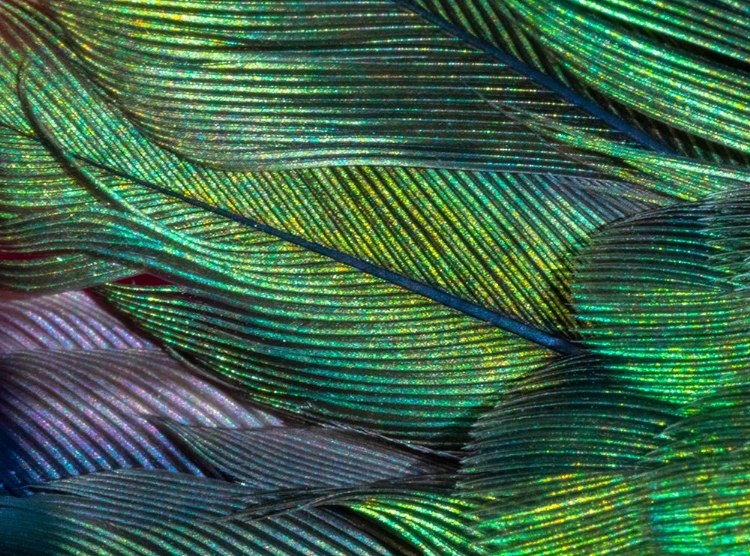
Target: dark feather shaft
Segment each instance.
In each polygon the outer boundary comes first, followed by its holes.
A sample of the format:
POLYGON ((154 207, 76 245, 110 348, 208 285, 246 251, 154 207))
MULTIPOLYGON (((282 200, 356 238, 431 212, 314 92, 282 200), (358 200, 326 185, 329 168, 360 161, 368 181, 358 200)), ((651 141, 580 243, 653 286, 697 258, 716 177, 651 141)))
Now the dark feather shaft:
POLYGON ((215 206, 150 182, 129 175, 125 173, 87 159, 73 153, 68 153, 71 157, 112 174, 202 209, 215 213, 245 226, 289 242, 305 249, 327 257, 437 302, 445 306, 485 322, 561 354, 570 355, 581 352, 581 348, 573 343, 528 325, 501 313, 491 310, 412 279, 339 251, 335 250, 220 207, 215 206))
POLYGON ((559 95, 591 115, 600 119, 641 145, 660 154, 670 155, 675 154, 672 150, 646 133, 619 117, 606 110, 595 102, 584 97, 557 80, 526 64, 508 52, 479 38, 421 7, 411 0, 393 0, 393 3, 410 11, 427 21, 439 27, 447 33, 458 38, 471 46, 500 61, 521 74, 531 79, 546 89, 559 95))

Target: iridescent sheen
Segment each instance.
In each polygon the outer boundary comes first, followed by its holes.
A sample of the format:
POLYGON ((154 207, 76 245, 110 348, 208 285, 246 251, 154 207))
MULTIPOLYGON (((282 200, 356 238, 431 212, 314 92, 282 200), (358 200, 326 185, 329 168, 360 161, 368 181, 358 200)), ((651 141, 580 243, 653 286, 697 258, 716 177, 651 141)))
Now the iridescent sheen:
POLYGON ((11 554, 237 554, 436 555, 747 554, 750 546, 750 402, 750 123, 750 10, 741 0, 0 0, 0 552, 11 554))

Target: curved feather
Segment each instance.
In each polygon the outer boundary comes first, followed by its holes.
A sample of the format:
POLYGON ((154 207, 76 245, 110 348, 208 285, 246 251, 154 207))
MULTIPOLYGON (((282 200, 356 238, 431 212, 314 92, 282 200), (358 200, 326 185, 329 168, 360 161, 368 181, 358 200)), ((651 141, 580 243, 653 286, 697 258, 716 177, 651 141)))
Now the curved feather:
POLYGON ((504 359, 513 358, 515 372, 519 371, 517 356, 530 365, 537 361, 534 352, 521 352, 514 341, 504 341, 491 328, 483 332, 447 315, 429 319, 430 328, 423 326, 413 332, 407 327, 396 337, 379 325, 357 319, 355 310, 342 322, 345 313, 333 313, 333 325, 308 320, 305 328, 298 325, 290 337, 286 329, 259 319, 253 307, 222 306, 212 299, 202 300, 197 290, 183 292, 171 287, 143 287, 109 286, 103 292, 112 303, 126 310, 144 326, 166 340, 195 355, 199 362, 242 384, 255 399, 304 413, 309 417, 341 419, 407 439, 441 443, 464 430, 472 422, 480 408, 490 403, 501 384, 511 377, 501 365, 504 359), (327 348, 334 332, 349 349, 344 351, 327 348), (455 341, 462 342, 462 351, 455 352, 455 341), (181 326, 178 322, 191 322, 191 327, 181 326), (273 342, 258 342, 268 336, 273 342))
MULTIPOLYGON (((49 215, 43 218, 35 217, 21 217, 8 225, 13 232, 12 235, 15 245, 23 244, 21 233, 27 234, 31 241, 39 242, 39 236, 37 227, 27 227, 28 231, 24 232, 24 223, 41 223, 47 226, 53 224, 57 221, 64 221, 69 227, 78 224, 80 231, 72 237, 70 228, 62 235, 49 233, 44 235, 44 241, 48 242, 51 250, 56 250, 60 249, 60 241, 65 239, 68 241, 75 237, 75 244, 78 249, 83 245, 94 243, 96 249, 96 242, 107 243, 111 244, 111 238, 108 243, 103 236, 92 236, 85 231, 91 222, 108 216, 112 218, 118 217, 116 213, 112 214, 111 209, 103 210, 96 210, 88 207, 72 213, 68 212, 64 214, 60 214, 55 217, 49 215), (16 231, 16 225, 21 226, 20 230, 16 231), (78 218, 85 218, 82 222, 78 218)), ((157 227, 156 231, 153 219, 143 219, 140 231, 132 226, 132 218, 126 218, 124 214, 116 227, 111 226, 106 229, 111 233, 127 234, 125 237, 129 239, 129 243, 133 245, 135 253, 129 253, 121 249, 115 251, 108 247, 104 254, 110 256, 116 256, 120 258, 127 257, 133 262, 141 259, 144 255, 148 256, 149 251, 143 253, 142 248, 149 248, 149 243, 144 241, 147 237, 151 242, 151 252, 158 251, 162 254, 165 250, 161 243, 153 243, 154 240, 164 241, 157 232, 162 232, 157 227), (144 237, 133 236, 134 233, 149 234, 144 237), (131 224, 126 226, 126 222, 131 222, 131 224), (140 248, 141 252, 137 252, 140 248)), ((228 287, 232 287, 236 288, 237 284, 226 281, 230 274, 236 280, 244 280, 245 288, 237 292, 245 295, 241 296, 245 299, 250 292, 247 290, 248 284, 247 277, 237 273, 239 261, 235 258, 223 260, 220 267, 217 263, 216 258, 211 261, 211 270, 215 273, 216 279, 211 282, 212 286, 217 287, 226 291, 228 287)), ((205 261, 205 256, 207 252, 212 252, 218 255, 222 253, 216 249, 208 249, 209 245, 195 240, 185 233, 179 234, 165 229, 162 233, 169 233, 170 238, 177 240, 194 253, 192 256, 189 251, 181 251, 186 254, 181 256, 181 252, 176 252, 174 257, 175 263, 184 264, 185 259, 192 260, 200 264, 201 261, 205 261)), ((307 254, 292 252, 292 257, 297 260, 293 263, 296 269, 303 269, 308 266, 310 270, 308 272, 312 280, 311 285, 307 289, 311 293, 320 286, 314 283, 321 279, 317 277, 322 273, 313 269, 310 265, 314 260, 316 265, 321 265, 323 261, 307 254), (301 259, 311 261, 305 265, 301 263, 301 259)), ((202 225, 201 232, 202 235, 211 234, 211 229, 206 227, 206 217, 216 220, 215 229, 222 236, 227 236, 227 228, 228 224, 225 218, 220 218, 209 213, 198 220, 197 219, 201 214, 201 211, 187 207, 194 214, 197 221, 196 224, 202 225)), ((160 199, 160 195, 156 195, 152 192, 147 191, 147 197, 140 197, 136 215, 145 209, 150 212, 159 211, 164 209, 164 204, 152 204, 156 199, 160 199)), ((154 149, 156 148, 141 142, 136 144, 140 147, 145 148, 147 153, 151 154, 150 162, 146 162, 142 152, 135 160, 141 160, 140 164, 148 169, 148 164, 158 163, 161 157, 168 157, 167 153, 160 153, 154 149)), ((355 280, 361 283, 367 284, 368 282, 373 285, 368 288, 376 287, 379 290, 383 291, 384 287, 361 275, 355 275, 351 273, 343 273, 341 267, 338 266, 335 280, 344 279, 348 282, 355 280)), ((500 348, 503 350, 516 346, 528 353, 532 353, 532 350, 508 338, 507 340, 501 340, 508 346, 500 348)), ((192 269, 187 270, 174 267, 179 272, 178 276, 181 278, 188 278, 195 281, 196 276, 192 269)), ((236 238, 235 244, 226 247, 224 252, 241 251, 246 257, 248 245, 242 246, 236 245, 236 238)), ((374 301, 384 306, 394 307, 398 306, 393 298, 387 300, 383 299, 383 303, 380 303, 381 299, 373 298, 374 301)), ((260 236, 259 247, 264 250, 268 249, 275 242, 269 242, 267 238, 260 236)), ((415 303, 416 299, 412 300, 407 298, 407 302, 415 307, 414 315, 417 316, 417 311, 422 312, 424 307, 429 307, 429 305, 421 307, 415 303)), ((100 102, 98 105, 95 103, 90 106, 98 106, 102 109, 109 110, 110 115, 114 113, 112 107, 108 107, 100 102)), ((68 70, 67 74, 64 67, 58 66, 61 72, 61 76, 67 76, 72 78, 72 74, 68 70)), ((289 297, 291 283, 284 290, 280 290, 279 294, 289 297)), ((298 276, 299 270, 294 273, 295 285, 298 289, 301 284, 298 276)), ((259 266, 266 267, 264 263, 256 264, 252 271, 257 277, 259 266)), ((110 149, 106 153, 109 156, 114 156, 114 161, 118 158, 117 152, 110 149)), ((128 209, 131 207, 136 199, 132 199, 123 201, 128 209)), ((115 195, 115 199, 122 198, 117 191, 108 190, 109 195, 115 195)), ((442 417, 445 420, 453 420, 456 414, 454 409, 454 415, 448 414, 442 417)), ((178 163, 177 168, 183 168, 184 172, 190 170, 190 166, 179 165, 179 161, 174 161, 178 163)), ((190 226, 189 221, 184 217, 181 219, 183 230, 186 225, 190 226)), ((166 260, 162 258, 157 262, 163 271, 166 260)), ((277 249, 288 249, 276 240, 277 249)), ((131 128, 131 133, 134 140, 138 138, 136 131, 131 128)), ((272 257, 278 268, 278 257, 275 253, 272 257)), ((55 109, 56 117, 61 117, 62 113, 58 111, 59 106, 55 109)), ((199 277, 201 285, 205 285, 207 276, 202 279, 199 277)), ((534 360, 529 357, 527 365, 534 365, 534 360)), ((93 172, 89 173, 103 172, 103 170, 95 167, 93 172)), ((267 293, 268 287, 264 287, 265 298, 269 297, 267 293)), ((250 235, 252 238, 254 233, 247 232, 242 235, 250 235)), ((486 402, 475 399, 474 404, 486 402)), ((120 180, 120 176, 115 174, 116 182, 120 180)), ((481 394, 483 397, 487 392, 486 387, 481 394)), ((83 138, 79 136, 73 140, 79 141, 83 138)), ((119 136, 123 138, 126 134, 120 132, 119 136)), ((96 156, 104 156, 105 153, 98 153, 96 156)), ((392 289, 389 295, 397 294, 392 289)), ((126 125, 126 121, 120 120, 122 125, 126 125)), ((360 318, 367 315, 360 312, 360 318)), ((60 131, 59 125, 57 125, 55 130, 60 131)), ((136 151, 132 154, 137 155, 141 151, 136 151)), ((153 262, 153 259, 147 259, 146 262, 153 262)), ((266 303, 260 302, 258 306, 262 306, 266 303)), ((230 296, 229 301, 236 303, 230 296)), ((144 186, 140 185, 140 190, 144 190, 144 186)), ((347 289, 352 289, 347 283, 347 289)), ((423 335, 423 329, 418 332, 423 335)), ((292 282, 287 278, 286 283, 292 282)), ((47 105, 48 109, 54 105, 47 105)), ((91 150, 85 151, 94 154, 91 150)), ((49 139, 55 139, 51 135, 49 139)), ((173 213, 168 217, 174 217, 173 213)), ((191 170, 192 173, 198 170, 191 170)), ((208 170, 201 170, 207 173, 208 170)), ((39 109, 43 109, 40 104, 39 109)), ((75 164, 75 160, 70 162, 75 164)), ((399 294, 400 298, 404 294, 399 294)), ((406 380, 406 376, 401 380, 406 380)), ((84 141, 83 146, 87 145, 84 141)), ((251 271, 249 268, 247 274, 251 271)), ((188 177, 192 174, 188 173, 188 177)), ((129 185, 126 181, 125 185, 129 185)), ((185 211, 181 214, 185 215, 185 211)))
POLYGON ((29 486, 69 476, 125 467, 159 468, 201 474, 212 471, 209 466, 201 465, 148 419, 159 416, 192 425, 234 427, 258 427, 281 424, 278 419, 246 404, 239 403, 184 366, 169 358, 151 342, 139 336, 104 310, 85 294, 73 293, 28 300, 13 300, 0 303, 0 363, 3 378, 0 384, 0 480, 7 489, 18 494, 29 486))
POLYGON ((343 488, 401 478, 431 477, 438 474, 451 475, 451 466, 431 460, 429 453, 411 452, 382 440, 349 431, 317 427, 265 427, 258 429, 227 428, 190 426, 172 421, 164 421, 161 426, 183 440, 196 453, 196 458, 206 462, 226 477, 256 489, 300 489, 343 488))
POLYGON ((595 180, 533 175, 529 177, 404 167, 399 170, 380 167, 325 168, 277 173, 224 173, 191 164, 149 143, 115 106, 101 98, 87 81, 71 72, 60 60, 50 59, 27 69, 24 88, 31 116, 62 157, 92 180, 94 187, 130 211, 147 208, 134 194, 145 187, 227 217, 240 216, 242 223, 293 242, 309 241, 326 248, 325 254, 350 264, 348 256, 467 301, 549 329, 569 329, 564 288, 568 271, 567 258, 593 230, 607 222, 644 209, 649 204, 612 195, 608 191, 620 185, 595 180), (366 217, 357 211, 364 205, 368 209, 366 217))
MULTIPOLYGON (((501 0, 471 0, 459 2, 448 0, 417 0, 403 3, 414 4, 513 57, 528 68, 527 72, 539 71, 544 75, 542 81, 554 80, 588 103, 592 103, 628 125, 628 135, 662 155, 669 153, 684 155, 698 160, 747 164, 748 156, 725 146, 692 134, 673 126, 671 120, 656 119, 634 109, 601 92, 597 88, 568 68, 571 62, 544 43, 537 28, 537 19, 525 26, 511 3, 501 0)), ((609 16, 616 16, 626 25, 640 13, 643 17, 637 22, 647 28, 651 24, 656 31, 671 32, 675 38, 680 34, 710 43, 714 36, 721 36, 723 40, 713 44, 713 48, 725 46, 735 50, 741 43, 731 43, 741 33, 738 25, 731 23, 732 15, 728 16, 721 7, 696 6, 689 2, 661 3, 657 9, 654 2, 613 2, 604 3, 580 2, 587 9, 609 16)), ((624 129, 620 123, 617 129, 624 129)))
POLYGON ((334 418, 403 438, 422 442, 443 443, 466 429, 508 379, 540 362, 536 350, 519 347, 517 340, 501 336, 494 329, 474 324, 444 311, 418 321, 419 327, 413 327, 410 316, 424 311, 424 306, 395 311, 392 297, 383 299, 395 328, 373 321, 356 306, 346 312, 322 308, 321 315, 298 313, 293 320, 266 319, 254 306, 241 305, 202 295, 200 291, 164 286, 112 286, 101 290, 109 301, 135 318, 143 327, 195 357, 200 363, 243 385, 254 399, 299 412, 313 418, 334 418), (510 368, 502 361, 514 362, 510 368), (456 352, 457 341, 463 348, 456 352), (291 329, 286 323, 298 323, 291 329))
MULTIPOLYGON (((90 195, 69 172, 65 171, 33 134, 32 126, 25 114, 18 92, 18 78, 24 63, 41 53, 59 52, 64 48, 60 39, 61 31, 36 1, 9 0, 0 4, 0 19, 2 30, 0 38, 0 143, 2 150, 0 161, 0 203, 2 207, 2 220, 20 214, 37 211, 40 198, 55 198, 57 206, 63 208, 86 200, 90 195)), ((53 259, 35 258, 8 261, 5 257, 0 257, 0 280, 6 287, 33 284, 38 291, 59 292, 93 285, 103 280, 117 280, 133 273, 133 269, 123 269, 120 265, 81 253, 58 254, 53 259)))
POLYGON ((62 477, 124 467, 141 467, 177 470, 199 474, 203 473, 186 454, 145 418, 151 416, 163 416, 189 423, 211 426, 260 426, 278 421, 260 411, 243 408, 204 381, 191 375, 188 370, 154 350, 68 350, 57 352, 20 353, 1 356, 0 361, 4 378, 1 386, 2 444, 0 479, 8 488, 17 489, 62 477))
POLYGON ((411 2, 375 1, 298 1, 290 11, 274 2, 192 1, 165 4, 156 9, 144 0, 133 0, 112 5, 95 2, 65 0, 51 4, 70 41, 93 74, 157 141, 192 159, 244 170, 330 164, 389 164, 450 167, 455 165, 502 169, 535 167, 544 172, 576 167, 542 140, 497 113, 483 98, 523 105, 540 113, 558 116, 613 137, 620 136, 567 101, 495 58, 408 9, 411 2))
POLYGON ((452 556, 479 555, 487 553, 476 543, 477 538, 472 528, 476 520, 472 514, 477 502, 449 496, 414 491, 380 498, 371 496, 351 505, 353 509, 398 533, 418 548, 420 554, 432 556, 448 555, 452 556))
POLYGON ((467 0, 399 0, 274 2, 5 0, 0 12, 0 285, 15 292, 56 292, 95 286, 107 301, 183 359, 176 361, 80 295, 0 302, 0 362, 6 378, 0 385, 0 548, 9 553, 84 553, 561 554, 742 553, 746 540, 748 319, 747 70, 746 8, 734 0, 707 2, 635 0, 467 0), (340 427, 281 426, 278 420, 232 399, 190 363, 238 384, 255 401, 340 427), (445 460, 408 442, 466 449, 457 489, 445 460), (143 271, 158 276, 160 286, 113 283, 143 271))
POLYGON ((0 302, 0 353, 7 354, 25 350, 63 350, 106 349, 115 350, 156 348, 153 343, 139 334, 105 310, 92 296, 82 292, 69 292, 63 294, 25 299, 17 299, 0 302))
POLYGON ((310 508, 253 521, 231 518, 232 513, 247 505, 242 498, 248 494, 247 489, 228 483, 203 478, 144 470, 124 471, 91 475, 55 483, 53 489, 60 494, 40 494, 21 500, 4 500, 1 506, 4 516, 0 545, 12 553, 43 554, 75 554, 105 551, 109 554, 225 554, 229 553, 280 554, 395 554, 389 547, 361 530, 356 522, 329 509, 310 508), (47 535, 30 537, 26 525, 33 519, 45 524, 47 535))
MULTIPOLYGON (((576 347, 533 326, 571 333, 566 287, 570 270, 566 261, 596 227, 649 206, 640 201, 607 195, 604 182, 548 176, 519 178, 489 174, 367 168, 314 170, 292 174, 232 174, 197 166, 149 143, 121 112, 58 55, 46 56, 43 64, 29 63, 22 75, 22 98, 37 130, 108 202, 99 206, 82 203, 66 213, 21 215, 6 222, 7 237, 15 247, 48 254, 73 249, 119 261, 126 268, 141 264, 151 271, 194 286, 190 291, 235 331, 242 330, 243 338, 229 336, 220 341, 232 355, 204 357, 208 347, 194 333, 161 326, 163 338, 199 356, 204 363, 249 385, 236 370, 227 371, 226 356, 254 376, 267 372, 269 363, 280 376, 283 368, 292 381, 322 385, 320 367, 338 369, 330 354, 345 344, 315 342, 321 355, 269 344, 270 333, 258 343, 258 326, 252 322, 260 318, 279 330, 295 319, 324 321, 328 337, 346 338, 347 353, 335 359, 363 359, 347 381, 353 390, 329 398, 306 395, 322 411, 372 427, 378 417, 361 420, 373 392, 359 394, 365 387, 395 379, 381 373, 393 368, 390 360, 399 359, 401 392, 414 375, 430 368, 411 355, 423 347, 424 324, 438 318, 459 322, 459 317, 409 294, 327 261, 325 256, 358 267, 472 316, 478 316, 542 345, 566 352, 576 347), (350 333, 355 322, 384 322, 384 318, 400 325, 385 327, 381 336, 399 339, 378 344, 350 333), (371 221, 355 220, 356 203, 366 199, 373 208, 371 221), (252 316, 236 312, 237 303, 257 298, 252 316), (345 307, 350 320, 332 322, 333 308, 345 307), (493 252, 485 237, 487 233, 504 248, 493 252), (468 226, 461 225, 462 214, 475 215, 468 226), (484 280, 488 263, 496 276, 484 280), (129 249, 112 249, 112 244, 127 244, 129 249), (414 203, 402 191, 411 187, 414 203), (377 229, 376 242, 364 242, 377 229), (270 309, 267 299, 282 302, 270 309), (382 361, 373 361, 373 347, 382 361), (455 229, 447 238, 441 230, 455 229), (423 229, 433 220, 437 227, 423 229), (385 352, 397 346, 402 352, 385 352)), ((459 368, 482 368, 480 376, 465 377, 460 384, 479 384, 471 391, 461 391, 448 383, 456 375, 444 374, 444 390, 422 396, 461 395, 461 401, 440 403, 442 414, 431 412, 422 432, 412 430, 411 435, 440 436, 439 429, 463 426, 497 389, 500 376, 488 377, 485 368, 508 368, 497 357, 515 361, 507 376, 516 376, 549 356, 543 350, 504 334, 486 331, 462 316, 462 330, 477 329, 476 340, 495 344, 484 361, 455 360, 459 368)), ((283 384, 277 377, 250 386, 271 404, 287 403, 299 393, 287 385, 285 400, 267 391, 283 384)), ((419 358, 446 354, 456 335, 446 334, 432 353, 420 351, 419 358)), ((392 403, 416 405, 413 400, 394 399, 392 403)), ((413 410, 399 412, 405 423, 413 410)), ((287 334, 310 347, 312 341, 287 334)), ((404 427, 394 420, 385 430, 404 427)))
POLYGON ((470 520, 464 512, 472 504, 442 495, 425 492, 354 492, 327 498, 304 507, 259 518, 249 518, 244 510, 255 503, 252 489, 223 481, 153 470, 119 470, 63 480, 36 489, 38 494, 21 500, 3 499, 0 503, 4 517, 0 546, 12 550, 52 550, 60 554, 75 553, 76 549, 90 550, 97 546, 115 554, 150 554, 165 550, 188 554, 263 553, 276 554, 296 554, 307 552, 318 554, 442 554, 461 555, 478 553, 471 546, 470 520), (42 521, 50 535, 42 539, 28 539, 28 528, 9 526, 31 516, 42 521))
POLYGON ((665 445, 651 454, 647 466, 650 470, 645 476, 649 490, 649 516, 654 537, 666 554, 740 554, 746 551, 749 538, 746 533, 748 525, 747 496, 749 487, 747 437, 749 423, 747 385, 743 374, 743 379, 713 395, 701 398, 688 407, 689 416, 664 431, 665 445))
POLYGON ((740 224, 746 205, 737 202, 745 196, 730 194, 680 208, 664 209, 610 227, 598 236, 584 255, 574 286, 576 304, 580 319, 586 323, 583 334, 592 350, 617 357, 611 367, 620 379, 636 386, 649 396, 685 404, 735 381, 748 362, 750 344, 747 329, 747 306, 745 294, 739 286, 739 268, 726 263, 726 248, 733 240, 737 246, 743 243, 744 234, 740 224), (725 219, 718 217, 724 211, 731 211, 734 217, 725 219))
POLYGON ((530 0, 511 0, 507 2, 539 36, 544 45, 554 51, 574 74, 609 97, 658 119, 697 135, 744 152, 748 152, 747 105, 748 80, 745 69, 732 64, 744 56, 741 52, 748 47, 744 30, 748 25, 747 12, 708 5, 698 5, 688 2, 671 2, 668 10, 658 9, 648 0, 597 3, 580 0, 557 2, 530 0), (624 72, 631 75, 631 79, 621 79, 624 72))
POLYGON ((613 379, 606 363, 588 356, 563 359, 526 378, 517 380, 499 400, 495 408, 482 416, 472 429, 472 441, 465 446, 467 454, 462 463, 462 485, 473 492, 495 493, 528 476, 543 477, 565 473, 594 474, 633 468, 662 443, 658 437, 675 420, 676 406, 669 404, 659 404, 648 399, 613 379))
POLYGON ((480 521, 477 531, 483 546, 491 553, 518 556, 567 554, 580 555, 626 554, 631 555, 655 553, 648 531, 648 518, 645 500, 645 487, 637 481, 620 473, 600 473, 586 474, 571 472, 538 479, 522 479, 499 492, 494 502, 484 506, 484 510, 478 513, 480 521))
POLYGON ((675 422, 676 407, 655 402, 617 381, 608 369, 607 361, 585 356, 564 359, 525 379, 519 380, 475 426, 462 463, 460 485, 464 492, 485 498, 474 513, 481 545, 497 554, 652 554, 653 548, 648 522, 648 488, 639 475, 639 464, 666 441, 660 436, 668 425, 675 422))

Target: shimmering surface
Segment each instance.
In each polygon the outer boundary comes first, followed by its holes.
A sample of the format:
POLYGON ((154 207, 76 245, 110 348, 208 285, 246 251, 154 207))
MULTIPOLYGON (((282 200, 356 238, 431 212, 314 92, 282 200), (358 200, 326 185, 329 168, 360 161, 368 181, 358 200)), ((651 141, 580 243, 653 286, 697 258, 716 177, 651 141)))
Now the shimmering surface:
POLYGON ((379 0, 353 1, 295 1, 291 13, 276 2, 196 1, 173 2, 155 7, 146 0, 130 0, 109 5, 94 1, 51 2, 62 24, 72 32, 73 44, 97 77, 158 141, 191 158, 239 168, 374 162, 436 166, 463 164, 511 169, 520 166, 551 170, 576 166, 540 139, 494 109, 491 103, 500 101, 523 105, 544 114, 559 116, 608 134, 598 121, 499 62, 470 47, 396 3, 379 0))
POLYGON ((173 421, 164 424, 194 450, 199 458, 206 461, 225 476, 259 490, 270 490, 300 488, 342 488, 402 478, 411 478, 416 484, 422 477, 450 473, 452 469, 448 462, 431 461, 430 453, 411 452, 377 438, 346 431, 313 426, 304 427, 282 426, 251 429, 186 426, 173 421))
MULTIPOLYGON (((304 303, 268 305, 259 295, 251 305, 247 293, 242 304, 228 298, 204 297, 200 290, 169 287, 112 286, 101 290, 110 301, 159 338, 197 357, 200 363, 243 385, 254 399, 294 411, 316 419, 335 419, 407 439, 435 444, 450 443, 467 428, 507 381, 531 370, 545 359, 534 345, 522 345, 511 336, 450 311, 439 309, 388 289, 379 296, 355 297, 346 309, 304 303)), ((296 284, 305 285, 298 277, 296 284)))
POLYGON ((747 301, 749 228, 747 7, 734 0, 707 2, 639 0, 498 0, 238 1, 56 0, 0 0, 0 254, 0 286, 17 294, 64 292, 91 287, 151 335, 146 341, 80 293, 39 300, 2 300, 0 407, 0 552, 51 554, 519 554, 740 554, 748 552, 748 374, 750 351, 747 301), (113 282, 145 271, 168 282, 160 287, 113 282), (243 396, 284 411, 285 423, 247 407, 243 396), (456 454, 437 453, 423 445, 462 450, 461 471, 455 481, 456 454))
POLYGON ((4 498, 0 503, 3 519, 0 547, 13 553, 89 554, 105 552, 109 554, 174 554, 187 555, 260 553, 285 554, 348 554, 366 556, 374 554, 398 554, 359 528, 356 523, 328 508, 304 508, 257 520, 232 516, 248 505, 252 491, 240 486, 216 480, 150 470, 129 470, 88 476, 58 482, 50 493, 19 500, 4 498), (44 527, 45 535, 30 534, 41 523, 44 527))
POLYGON ((508 4, 535 30, 543 43, 563 58, 568 69, 606 95, 650 116, 697 135, 745 152, 750 150, 750 129, 747 124, 750 105, 750 82, 745 68, 734 66, 733 60, 746 60, 748 48, 747 35, 748 15, 746 11, 676 0, 668 3, 666 10, 656 2, 640 0, 621 2, 590 2, 586 0, 568 0, 561 2, 530 0, 509 0, 508 4), (710 51, 706 56, 702 49, 710 51))
POLYGON ((26 299, 0 301, 0 353, 7 354, 24 350, 122 349, 155 349, 153 343, 113 316, 89 294, 82 292, 70 292, 63 294, 26 299))
POLYGON ((738 216, 725 220, 714 216, 731 209, 736 200, 708 201, 676 209, 667 209, 609 228, 592 246, 574 282, 575 300, 581 321, 586 325, 582 332, 593 350, 616 357, 613 366, 622 380, 635 384, 650 395, 672 402, 688 403, 738 379, 746 369, 750 354, 748 331, 749 314, 745 291, 738 286, 738 269, 722 264, 726 252, 722 244, 731 240, 735 249, 746 250, 745 235, 736 225, 738 216))

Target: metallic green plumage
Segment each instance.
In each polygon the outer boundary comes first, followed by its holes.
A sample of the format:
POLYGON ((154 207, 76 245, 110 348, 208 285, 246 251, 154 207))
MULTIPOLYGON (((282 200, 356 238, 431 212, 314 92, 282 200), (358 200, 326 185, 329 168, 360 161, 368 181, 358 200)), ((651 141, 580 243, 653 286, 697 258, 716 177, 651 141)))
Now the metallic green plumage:
MULTIPOLYGON (((13 475, 16 464, 39 484, 0 484, 0 548, 37 554, 237 554, 739 554, 748 551, 747 370, 750 364, 748 297, 750 102, 748 10, 742 2, 670 0, 382 0, 352 1, 112 0, 0 0, 0 288, 14 295, 54 294, 88 288, 111 310, 150 336, 148 357, 122 345, 79 354, 88 335, 97 342, 128 325, 52 297, 30 302, 26 316, 14 309, 0 347, 31 368, 82 361, 48 407, 60 426, 16 430, 4 424, 44 418, 45 395, 28 404, 0 383, 1 477, 13 475), (210 407, 225 428, 192 421, 166 404, 123 434, 104 429, 95 443, 64 405, 113 388, 93 362, 128 374, 137 361, 177 359, 176 368, 280 417, 255 429, 220 415, 242 411, 210 407), (150 442, 167 442, 174 464, 135 465, 132 450, 145 429, 150 442), (49 354, 26 353, 25 329, 49 354), (36 539, 34 522, 49 531, 36 539)), ((151 390, 124 381, 112 392, 138 402, 151 390)), ((31 371, 14 379, 32 397, 31 371)), ((116 406, 101 401, 96 423, 116 406)))

